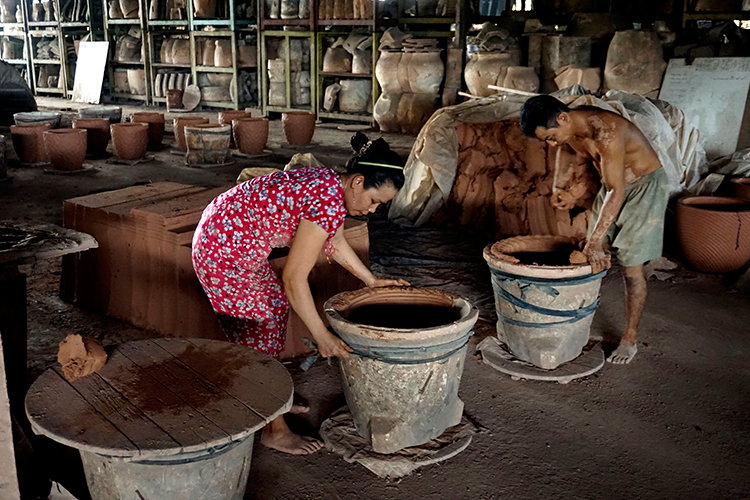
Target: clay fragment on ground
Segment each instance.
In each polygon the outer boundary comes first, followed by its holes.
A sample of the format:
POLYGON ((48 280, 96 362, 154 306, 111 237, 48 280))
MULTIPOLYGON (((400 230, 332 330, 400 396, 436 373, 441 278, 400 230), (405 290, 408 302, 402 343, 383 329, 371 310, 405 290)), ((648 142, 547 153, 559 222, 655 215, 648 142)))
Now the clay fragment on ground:
POLYGON ((84 377, 99 370, 105 365, 107 358, 106 352, 100 343, 94 339, 83 337, 77 334, 72 334, 59 344, 58 361, 62 366, 64 377, 70 382, 84 377))
POLYGON ((580 265, 589 263, 586 257, 581 251, 575 250, 570 254, 569 260, 571 265, 580 265))

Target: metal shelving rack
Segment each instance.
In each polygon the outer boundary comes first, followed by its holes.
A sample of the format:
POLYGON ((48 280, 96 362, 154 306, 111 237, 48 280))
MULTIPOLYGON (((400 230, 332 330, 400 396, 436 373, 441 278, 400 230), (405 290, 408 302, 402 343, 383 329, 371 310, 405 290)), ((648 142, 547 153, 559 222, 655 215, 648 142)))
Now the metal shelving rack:
POLYGON ((27 19, 28 21, 27 8, 27 4, 25 0, 20 0, 19 5, 21 6, 22 18, 22 22, 0 23, 0 35, 20 40, 22 44, 22 58, 2 59, 7 63, 11 64, 16 67, 21 67, 25 69, 25 77, 30 89, 33 91, 34 87, 34 73, 31 64, 31 57, 29 45, 27 19))
POLYGON ((146 34, 147 30, 146 20, 148 11, 145 0, 138 0, 139 14, 138 18, 110 19, 106 0, 103 0, 103 17, 104 39, 109 42, 109 52, 107 70, 110 96, 114 99, 120 100, 124 99, 140 101, 147 103, 151 102, 151 84, 149 80, 149 50, 142 50, 148 42, 146 34), (116 52, 117 48, 115 37, 123 33, 122 28, 131 28, 138 27, 141 31, 140 39, 142 46, 141 54, 143 59, 139 62, 117 62, 116 52), (115 69, 134 69, 143 69, 145 94, 135 94, 120 92, 115 87, 115 69))
POLYGON ((683 7, 681 15, 682 27, 684 29, 688 27, 688 23, 703 20, 719 20, 726 21, 743 20, 745 21, 750 20, 750 11, 728 12, 700 11, 695 11, 691 10, 691 4, 695 1, 688 0, 684 0, 683 7))
POLYGON ((67 49, 69 41, 74 45, 75 39, 79 39, 89 34, 91 35, 91 41, 96 41, 102 38, 100 18, 93 0, 86 0, 85 3, 86 8, 83 14, 84 21, 64 20, 59 9, 59 0, 55 0, 56 8, 58 8, 59 24, 62 48, 61 57, 65 74, 66 88, 66 97, 72 97, 73 91, 73 85, 67 85, 73 78, 75 74, 73 69, 73 74, 69 74, 69 69, 74 61, 70 61, 67 49))

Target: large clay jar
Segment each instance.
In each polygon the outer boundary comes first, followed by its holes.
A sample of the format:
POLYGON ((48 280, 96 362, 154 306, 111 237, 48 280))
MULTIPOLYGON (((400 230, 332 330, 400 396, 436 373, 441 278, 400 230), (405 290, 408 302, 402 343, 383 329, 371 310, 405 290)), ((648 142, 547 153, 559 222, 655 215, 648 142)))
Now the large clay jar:
POLYGON ((232 66, 232 51, 231 40, 227 39, 219 39, 221 40, 216 40, 215 45, 216 47, 214 53, 214 65, 217 67, 228 67, 232 66))
POLYGON ((81 170, 85 158, 87 147, 87 131, 82 129, 74 129, 61 129, 49 130, 44 132, 44 145, 51 165, 54 170, 67 171, 81 170))
POLYGON ((499 86, 529 92, 535 93, 539 91, 540 81, 538 76, 533 68, 529 67, 512 66, 508 67, 503 81, 499 80, 495 83, 499 86))
POLYGON ((203 45, 202 54, 202 65, 214 67, 216 45, 213 40, 205 40, 203 45))
MULTIPOLYGON (((251 111, 239 110, 227 110, 219 112, 218 117, 218 122, 223 125, 227 125, 232 126, 233 120, 237 119, 248 118, 252 117, 251 111)), ((232 135, 232 142, 234 143, 235 139, 232 135)))
POLYGON ((47 162, 48 158, 44 147, 43 136, 43 132, 52 129, 51 123, 42 123, 22 125, 11 125, 10 127, 13 146, 16 153, 22 164, 34 164, 47 162))
POLYGON ((402 92, 407 93, 412 93, 409 75, 409 72, 413 53, 408 52, 404 52, 399 61, 397 72, 395 73, 402 92))
POLYGON ((189 165, 216 165, 225 163, 229 157, 229 149, 231 134, 231 126, 218 124, 208 124, 206 125, 185 126, 184 130, 187 147, 186 162, 189 165))
POLYGON ((418 93, 435 94, 439 92, 445 72, 445 67, 440 56, 440 52, 417 52, 412 54, 408 70, 411 92, 418 93))
POLYGON ((175 118, 173 123, 174 125, 174 134, 177 145, 180 150, 184 152, 188 150, 187 149, 184 132, 184 127, 187 126, 201 125, 208 124, 209 120, 208 118, 193 116, 183 117, 175 118))
POLYGON ((730 188, 731 196, 737 198, 746 200, 750 200, 750 178, 732 178, 731 181, 730 188))
POLYGON ((190 64, 190 41, 187 39, 177 38, 179 39, 175 39, 171 47, 171 64, 188 65, 190 64))
POLYGON ((127 69, 127 77, 130 93, 136 95, 146 95, 146 84, 145 73, 143 69, 127 69))
POLYGON ((257 45, 250 45, 244 42, 240 42, 238 45, 238 66, 244 68, 257 67, 257 45))
POLYGON ((79 119, 71 121, 74 129, 84 129, 87 133, 87 153, 91 155, 98 156, 104 155, 110 138, 110 120, 106 118, 93 118, 89 119, 79 119))
POLYGON ((423 126, 438 108, 441 97, 437 94, 403 94, 399 105, 397 115, 403 133, 411 135, 417 135, 423 126))
POLYGON ((734 271, 745 265, 750 258, 750 201, 733 198, 700 196, 680 199, 677 203, 676 218, 678 235, 683 254, 688 264, 699 271, 713 273, 726 273, 734 271))
POLYGON ((362 113, 366 111, 372 94, 372 82, 368 79, 360 79, 356 80, 340 80, 341 89, 338 96, 339 110, 343 112, 362 113))
POLYGON ((248 117, 233 119, 232 124, 233 136, 239 151, 244 154, 256 155, 262 153, 266 145, 268 137, 268 119, 259 117, 255 118, 248 117))
POLYGON ((124 18, 128 18, 137 19, 139 16, 139 4, 138 0, 119 0, 120 8, 124 18))
POLYGON ((323 61, 323 72, 340 73, 350 73, 352 70, 352 55, 342 47, 338 47, 329 47, 326 51, 323 61))
POLYGON ((650 30, 631 30, 617 32, 609 45, 604 73, 604 91, 613 90, 623 90, 627 92, 655 98, 658 94, 667 64, 663 57, 662 44, 656 33, 650 30))
POLYGON ((216 5, 216 0, 194 0, 194 17, 199 18, 206 19, 215 17, 216 5))
POLYGON ((352 73, 357 74, 372 74, 372 47, 367 47, 369 48, 354 51, 352 62, 352 73))
POLYGON ((401 133, 401 128, 399 124, 397 115, 398 107, 402 94, 398 93, 384 93, 379 98, 374 107, 373 116, 379 126, 381 132, 392 133, 401 133))
POLYGON ((282 126, 288 144, 295 145, 305 145, 309 144, 314 134, 316 117, 315 113, 304 111, 295 111, 291 112, 282 113, 282 126))
POLYGON ((145 156, 149 140, 149 124, 141 122, 135 122, 131 123, 118 123, 110 125, 110 129, 114 151, 118 158, 129 161, 141 159, 145 156))
POLYGON ((164 113, 154 112, 140 112, 131 115, 131 121, 137 123, 147 123, 148 125, 149 136, 148 141, 148 149, 151 150, 160 149, 163 138, 165 129, 165 120, 164 113))
POLYGON ((488 85, 497 85, 499 77, 502 72, 507 72, 506 67, 515 65, 511 53, 476 52, 466 65, 464 72, 464 76, 469 92, 473 95, 486 97, 496 93, 497 91, 489 88, 488 85))

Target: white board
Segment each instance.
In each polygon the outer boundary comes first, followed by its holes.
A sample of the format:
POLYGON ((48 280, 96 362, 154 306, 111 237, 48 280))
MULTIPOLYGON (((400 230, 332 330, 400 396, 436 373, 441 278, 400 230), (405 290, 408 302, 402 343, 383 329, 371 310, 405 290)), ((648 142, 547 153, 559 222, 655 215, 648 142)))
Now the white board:
POLYGON ((78 51, 72 100, 75 102, 98 104, 100 100, 102 85, 108 52, 109 42, 88 42, 81 42, 78 51))
POLYGON ((658 99, 667 101, 682 110, 690 122, 697 127, 701 135, 701 141, 709 159, 734 153, 738 149, 747 147, 746 139, 740 137, 750 89, 750 58, 695 58, 691 65, 686 65, 685 59, 670 59, 658 99))

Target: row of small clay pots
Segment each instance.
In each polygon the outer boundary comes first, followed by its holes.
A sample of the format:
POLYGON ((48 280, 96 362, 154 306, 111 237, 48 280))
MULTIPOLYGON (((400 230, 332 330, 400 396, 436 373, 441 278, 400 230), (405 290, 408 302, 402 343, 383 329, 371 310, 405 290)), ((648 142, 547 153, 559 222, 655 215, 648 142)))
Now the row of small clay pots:
POLYGON ((40 123, 24 125, 11 125, 12 140, 15 151, 22 163, 29 164, 50 163, 53 169, 63 171, 81 170, 86 153, 87 145, 87 134, 85 130, 79 128, 67 129, 51 129, 51 123, 40 123))

